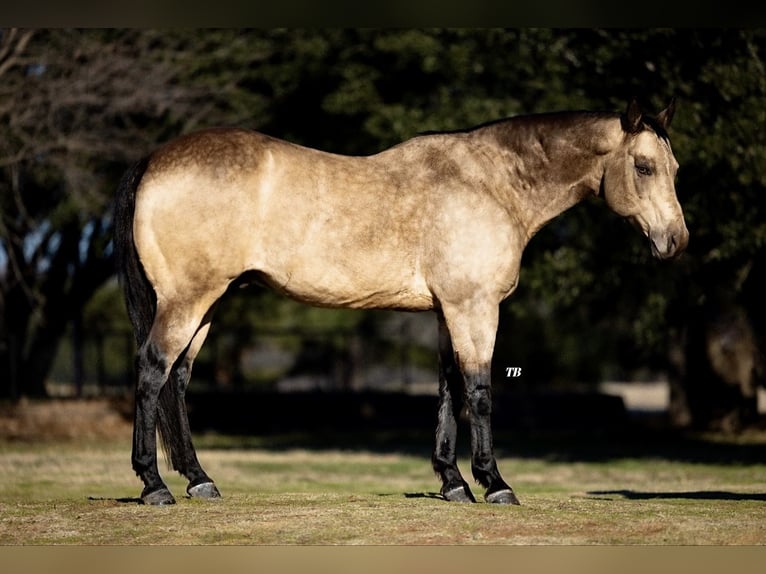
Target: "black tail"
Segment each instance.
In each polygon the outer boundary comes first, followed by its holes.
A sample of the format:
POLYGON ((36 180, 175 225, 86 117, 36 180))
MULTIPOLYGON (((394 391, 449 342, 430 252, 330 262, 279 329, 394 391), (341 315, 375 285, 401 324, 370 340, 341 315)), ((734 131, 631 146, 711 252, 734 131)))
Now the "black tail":
POLYGON ((135 206, 136 190, 148 164, 148 158, 144 158, 136 163, 127 171, 118 187, 115 200, 114 247, 118 274, 124 293, 128 315, 133 326, 137 343, 139 347, 146 341, 153 322, 156 311, 156 295, 143 269, 134 244, 133 225, 135 206))

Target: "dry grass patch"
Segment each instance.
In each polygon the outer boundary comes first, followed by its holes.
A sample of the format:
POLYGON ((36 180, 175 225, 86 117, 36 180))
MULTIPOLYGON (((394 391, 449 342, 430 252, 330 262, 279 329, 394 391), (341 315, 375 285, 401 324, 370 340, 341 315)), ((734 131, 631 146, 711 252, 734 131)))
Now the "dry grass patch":
MULTIPOLYGON (((130 425, 116 425, 109 431, 85 433, 85 440, 26 434, 21 430, 0 440, 0 545, 35 544, 95 545, 173 544, 269 545, 514 544, 585 545, 589 544, 766 545, 766 462, 749 446, 766 444, 766 433, 754 433, 730 443, 716 437, 657 450, 656 456, 601 442, 582 449, 581 437, 556 438, 560 452, 578 452, 572 461, 563 461, 544 444, 522 455, 501 457, 499 464, 522 500, 521 507, 448 504, 436 496, 439 485, 430 468, 428 441, 401 436, 384 444, 363 440, 352 446, 346 437, 322 445, 309 439, 198 437, 200 458, 225 497, 215 503, 184 498, 185 480, 168 470, 163 473, 179 504, 165 508, 145 507, 134 502, 142 486, 130 469, 130 425), (610 448, 620 456, 599 454, 610 448), (342 445, 349 449, 327 448, 327 444, 342 445)), ((462 459, 461 468, 469 470, 469 461, 462 459)))
POLYGON ((438 486, 426 458, 392 453, 291 450, 279 453, 266 450, 202 450, 200 454, 226 498, 214 503, 183 498, 184 479, 168 472, 164 473, 179 502, 175 507, 159 508, 141 506, 130 500, 141 489, 129 466, 129 444, 117 441, 106 445, 81 447, 71 443, 51 445, 6 445, 0 448, 0 471, 5 479, 0 487, 0 544, 510 544, 766 544, 766 496, 762 495, 766 468, 762 464, 743 468, 658 461, 616 461, 609 463, 570 463, 511 458, 501 460, 522 500, 522 507, 447 504, 434 496, 438 486))

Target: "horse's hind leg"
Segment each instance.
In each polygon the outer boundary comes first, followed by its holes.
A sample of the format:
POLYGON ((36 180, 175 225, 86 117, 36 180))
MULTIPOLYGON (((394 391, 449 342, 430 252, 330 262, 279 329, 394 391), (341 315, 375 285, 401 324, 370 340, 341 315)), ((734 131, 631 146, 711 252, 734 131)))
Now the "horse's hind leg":
POLYGON ((177 361, 189 347, 200 326, 203 317, 210 304, 204 306, 201 313, 194 307, 186 308, 166 303, 158 306, 153 325, 149 335, 138 351, 136 363, 137 373, 132 459, 133 468, 144 483, 141 499, 148 504, 159 505, 176 503, 174 498, 160 476, 157 464, 157 447, 156 436, 160 406, 160 395, 177 361))
POLYGON ((160 392, 167 379, 169 371, 168 362, 174 360, 168 358, 168 354, 150 337, 139 349, 136 359, 137 381, 136 380, 132 457, 132 467, 145 485, 140 497, 144 503, 156 505, 174 504, 175 500, 160 476, 157 464, 157 452, 156 436, 158 405, 160 392))
POLYGON ((199 462, 193 445, 185 399, 185 395, 190 379, 193 362, 203 343, 210 326, 208 313, 206 320, 194 337, 189 347, 172 369, 168 382, 161 392, 159 408, 159 424, 167 456, 172 467, 188 479, 187 493, 192 497, 212 499, 220 498, 220 493, 212 480, 203 469, 199 462))
POLYGON ((463 478, 457 466, 457 453, 456 449, 457 433, 457 419, 462 407, 463 379, 456 363, 451 340, 443 316, 439 313, 439 405, 435 447, 432 458, 433 468, 442 480, 441 494, 447 501, 476 502, 468 485, 463 478))
POLYGON ((478 298, 458 305, 443 308, 446 324, 450 333, 457 362, 460 368, 465 385, 465 396, 469 414, 471 434, 471 462, 473 477, 486 488, 485 498, 488 502, 504 504, 520 504, 510 486, 506 483, 499 472, 493 450, 491 426, 491 362, 496 333, 498 317, 498 306, 489 301, 478 298))

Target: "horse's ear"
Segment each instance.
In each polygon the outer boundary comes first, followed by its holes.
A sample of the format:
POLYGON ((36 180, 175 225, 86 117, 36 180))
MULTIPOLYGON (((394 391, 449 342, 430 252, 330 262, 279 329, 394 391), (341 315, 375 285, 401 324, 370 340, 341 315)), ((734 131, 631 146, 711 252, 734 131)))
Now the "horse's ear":
POLYGON ((662 111, 658 114, 656 118, 659 124, 663 129, 667 130, 673 118, 675 111, 676 98, 673 96, 670 101, 669 105, 662 111))
POLYGON ((626 112, 622 117, 622 124, 625 131, 629 133, 635 133, 641 130, 642 112, 636 99, 634 97, 628 105, 626 112))

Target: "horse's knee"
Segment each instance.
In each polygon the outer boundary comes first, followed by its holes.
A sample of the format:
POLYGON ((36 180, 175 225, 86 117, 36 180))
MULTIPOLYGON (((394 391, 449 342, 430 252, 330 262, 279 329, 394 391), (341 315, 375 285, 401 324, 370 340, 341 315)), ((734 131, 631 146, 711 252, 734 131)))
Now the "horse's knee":
POLYGON ((492 401, 491 396, 491 389, 489 385, 477 385, 467 389, 466 396, 471 415, 482 417, 489 416, 491 412, 492 401))

